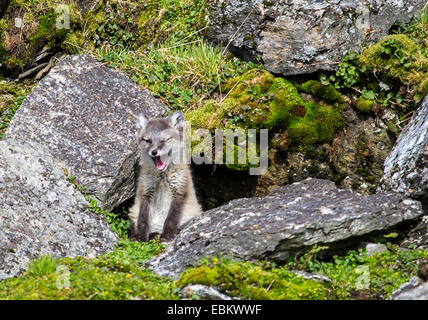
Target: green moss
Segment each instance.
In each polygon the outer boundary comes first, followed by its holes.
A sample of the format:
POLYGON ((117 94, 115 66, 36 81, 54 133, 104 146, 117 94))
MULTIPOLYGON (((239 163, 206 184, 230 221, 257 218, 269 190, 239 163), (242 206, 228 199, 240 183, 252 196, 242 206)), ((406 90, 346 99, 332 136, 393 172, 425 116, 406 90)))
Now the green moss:
POLYGON ((420 85, 426 78, 426 73, 428 70, 428 59, 421 54, 415 42, 407 36, 403 34, 397 34, 384 37, 375 44, 369 47, 362 52, 359 58, 359 63, 369 71, 380 73, 387 79, 395 79, 400 81, 404 84, 420 85))
POLYGON ((93 258, 57 258, 49 256, 42 256, 30 262, 26 272, 20 276, 0 281, 0 299, 132 299, 136 298, 147 299, 178 299, 178 290, 189 284, 202 284, 216 287, 226 294, 247 299, 285 299, 289 300, 312 299, 348 299, 361 298, 360 291, 365 299, 378 298, 387 299, 393 291, 416 275, 420 261, 428 258, 427 250, 402 249, 387 242, 391 237, 391 233, 383 236, 379 235, 376 241, 386 243, 388 251, 368 257, 365 249, 353 250, 322 260, 318 256, 326 247, 316 247, 292 259, 285 266, 278 266, 269 262, 255 262, 233 261, 229 259, 204 259, 199 266, 188 269, 180 275, 176 282, 157 276, 151 271, 141 267, 142 262, 164 251, 163 245, 153 240, 145 243, 121 240, 112 252, 93 258), (321 282, 305 279, 291 271, 300 270, 317 273, 328 277, 332 282, 321 282))
POLYGON ((409 73, 399 62, 393 52, 394 48, 388 48, 389 53, 385 53, 385 49, 386 45, 393 41, 397 50, 401 49, 408 54, 416 50, 416 46, 413 41, 404 35, 390 35, 383 38, 375 44, 369 47, 363 51, 359 58, 359 62, 363 65, 370 71, 377 70, 386 72, 391 76, 398 79, 405 80, 409 73))
POLYGON ((9 124, 16 112, 23 102, 25 98, 30 92, 34 84, 30 82, 26 81, 20 82, 20 83, 12 81, 0 80, 0 111, 1 115, 0 120, 0 139, 2 138, 9 124))
POLYGON ((197 109, 186 114, 186 121, 189 121, 192 125, 193 128, 204 128, 212 130, 221 127, 221 122, 220 124, 221 117, 218 117, 217 113, 218 109, 215 103, 211 101, 206 103, 205 105, 197 109))
POLYGON ((298 121, 294 122, 289 126, 288 131, 288 135, 291 143, 299 146, 299 151, 304 152, 309 151, 312 147, 319 139, 319 134, 316 127, 316 122, 308 120, 304 120, 302 121, 298 121))
POLYGON ((130 299, 134 298, 149 299, 178 299, 177 290, 173 282, 155 275, 152 271, 140 268, 141 262, 162 251, 164 246, 154 241, 143 243, 121 241, 113 252, 99 256, 93 259, 77 258, 55 258, 48 256, 40 257, 29 264, 28 271, 17 277, 0 281, 0 299, 130 299))
POLYGON ((314 120, 316 124, 319 136, 317 143, 323 143, 332 141, 334 134, 343 126, 344 122, 341 116, 340 112, 337 108, 330 105, 320 105, 312 104, 312 108, 314 115, 314 120))
POLYGON ((47 39, 54 35, 55 30, 55 25, 56 17, 53 10, 51 10, 51 11, 44 15, 40 17, 40 21, 37 30, 31 38, 32 41, 36 41, 41 38, 43 39, 47 39))
POLYGON ((321 99, 323 99, 330 102, 343 102, 343 98, 344 99, 342 94, 338 92, 332 84, 323 85, 320 81, 310 80, 301 85, 299 88, 304 92, 310 94, 312 94, 321 99))
POLYGON ((366 99, 362 97, 360 97, 357 102, 356 104, 356 108, 360 111, 363 112, 370 113, 374 104, 374 101, 369 99, 366 99))
POLYGON ((82 32, 78 31, 72 33, 68 33, 65 38, 65 41, 62 43, 62 47, 66 52, 71 53, 79 53, 80 49, 84 47, 85 45, 85 38, 82 32))
POLYGON ((327 299, 328 291, 321 283, 311 280, 307 280, 290 272, 285 269, 280 268, 271 270, 264 270, 261 265, 254 264, 247 262, 215 259, 211 261, 205 261, 201 266, 186 270, 181 276, 178 281, 178 285, 182 287, 188 284, 202 284, 216 286, 222 291, 233 296, 237 296, 249 299, 266 300, 271 299, 280 300, 327 299))
POLYGON ((297 89, 291 82, 281 78, 276 78, 269 90, 269 92, 273 98, 269 108, 270 112, 266 120, 265 125, 268 130, 276 126, 286 126, 290 121, 293 118, 297 119, 305 116, 308 111, 307 107, 299 95, 297 89), (298 108, 298 114, 291 114, 293 107, 298 108))
POLYGON ((424 96, 428 95, 428 78, 426 78, 426 79, 422 81, 420 85, 419 92, 422 97, 426 97, 424 96))
POLYGON ((399 131, 398 127, 393 123, 395 122, 389 121, 388 120, 387 127, 390 132, 391 132, 395 134, 397 134, 399 131))
POLYGON ((220 105, 213 102, 199 109, 187 113, 187 119, 192 121, 192 126, 206 128, 212 130, 216 128, 232 128, 280 130, 287 130, 290 146, 304 152, 310 151, 316 144, 331 141, 336 131, 341 128, 343 123, 340 113, 340 105, 333 106, 306 101, 301 98, 296 87, 290 81, 277 77, 264 70, 254 69, 230 80, 221 87, 221 92, 227 92, 227 96, 220 105))
POLYGON ((239 160, 239 156, 240 148, 236 142, 233 146, 233 163, 229 164, 226 160, 227 151, 226 142, 223 149, 224 154, 224 158, 225 166, 231 170, 244 171, 248 170, 251 167, 258 167, 260 164, 251 164, 251 161, 249 159, 250 154, 254 156, 255 155, 257 156, 259 153, 257 149, 257 145, 256 145, 251 142, 249 142, 247 138, 248 134, 246 131, 245 135, 247 142, 245 145, 241 145, 241 147, 245 148, 245 159, 239 160))
POLYGON ((356 293, 360 290, 365 293, 365 298, 378 298, 388 299, 391 293, 402 284, 410 280, 417 273, 419 260, 428 258, 428 251, 422 250, 403 249, 391 244, 386 241, 389 235, 381 237, 383 241, 388 247, 389 251, 378 254, 368 257, 365 249, 354 250, 350 250, 343 254, 339 255, 334 255, 329 261, 322 261, 311 251, 298 257, 288 264, 288 268, 293 268, 303 269, 309 272, 315 272, 326 276, 332 280, 332 289, 337 297, 341 299, 353 298, 356 293))

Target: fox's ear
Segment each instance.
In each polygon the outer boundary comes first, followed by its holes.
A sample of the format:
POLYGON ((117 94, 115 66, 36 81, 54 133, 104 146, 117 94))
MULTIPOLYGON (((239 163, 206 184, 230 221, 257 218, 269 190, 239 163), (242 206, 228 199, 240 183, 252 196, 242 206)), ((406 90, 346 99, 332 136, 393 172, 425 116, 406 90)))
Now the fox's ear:
POLYGON ((146 125, 148 120, 146 116, 142 113, 140 113, 137 118, 136 125, 137 129, 141 130, 145 128, 146 125))
POLYGON ((184 128, 185 122, 184 116, 182 112, 178 111, 175 111, 172 115, 168 116, 170 117, 168 118, 171 125, 176 128, 184 128))

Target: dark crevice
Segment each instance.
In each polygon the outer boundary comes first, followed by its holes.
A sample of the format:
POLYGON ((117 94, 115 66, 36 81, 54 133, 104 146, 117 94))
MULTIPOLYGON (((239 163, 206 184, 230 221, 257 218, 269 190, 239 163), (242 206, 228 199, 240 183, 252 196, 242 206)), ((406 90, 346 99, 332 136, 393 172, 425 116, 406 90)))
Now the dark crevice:
POLYGON ((194 184, 199 202, 204 210, 212 209, 221 205, 233 199, 251 197, 258 180, 258 176, 249 175, 248 171, 237 171, 229 169, 223 165, 213 165, 204 164, 200 165, 192 165, 192 172, 194 184))

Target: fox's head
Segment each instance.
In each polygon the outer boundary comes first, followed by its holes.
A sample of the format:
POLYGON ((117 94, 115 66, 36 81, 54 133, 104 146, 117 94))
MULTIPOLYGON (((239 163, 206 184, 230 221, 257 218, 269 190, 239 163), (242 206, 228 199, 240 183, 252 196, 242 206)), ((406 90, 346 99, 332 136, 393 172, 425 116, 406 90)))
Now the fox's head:
POLYGON ((181 112, 177 111, 166 118, 156 118, 150 119, 140 113, 137 119, 137 141, 143 156, 147 156, 152 159, 154 165, 158 171, 162 172, 167 170, 172 163, 178 163, 180 159, 180 151, 184 128, 184 116, 181 112))

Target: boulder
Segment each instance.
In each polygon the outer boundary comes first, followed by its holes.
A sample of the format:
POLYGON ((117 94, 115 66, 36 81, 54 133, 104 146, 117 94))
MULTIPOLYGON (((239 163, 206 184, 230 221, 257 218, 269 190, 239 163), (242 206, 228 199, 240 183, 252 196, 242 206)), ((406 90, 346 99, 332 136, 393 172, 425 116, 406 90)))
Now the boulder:
POLYGON ((423 282, 417 277, 413 277, 409 282, 405 283, 392 293, 390 297, 391 300, 428 300, 428 282, 423 282))
POLYGON ((64 165, 53 158, 47 147, 29 140, 25 142, 10 140, 0 142, 0 279, 14 276, 25 270, 27 264, 30 260, 42 255, 52 255, 57 257, 92 256, 112 250, 117 240, 117 236, 111 231, 104 217, 88 211, 88 204, 83 195, 72 185, 68 184, 63 170, 64 165))
POLYGON ((395 290, 391 293, 390 298, 392 300, 397 300, 397 298, 403 294, 412 290, 417 287, 422 283, 420 279, 416 276, 414 276, 407 282, 402 284, 399 288, 395 290))
POLYGON ((208 2, 210 22, 207 37, 217 43, 222 43, 232 51, 244 57, 253 59, 261 55, 265 68, 272 73, 288 76, 315 72, 321 70, 331 71, 337 68, 338 63, 348 50, 356 51, 362 48, 362 44, 376 42, 380 37, 387 35, 392 25, 397 22, 407 22, 421 10, 425 4, 427 0, 405 0, 383 1, 373 0, 363 1, 351 0, 347 1, 335 0, 304 1, 300 0, 285 1, 235 0, 213 0, 208 2))
POLYGON ((233 200, 226 204, 206 212, 202 218, 189 223, 180 232, 172 245, 168 247, 165 253, 148 261, 146 267, 151 268, 160 275, 175 277, 186 268, 197 265, 199 260, 207 256, 222 256, 249 261, 267 259, 280 263, 293 256, 308 250, 314 245, 326 245, 331 250, 355 244, 363 236, 381 230, 386 230, 408 220, 416 219, 422 215, 421 203, 412 199, 405 199, 400 195, 392 192, 363 196, 346 189, 337 189, 332 181, 310 178, 303 181, 280 187, 264 198, 246 198, 233 200))
POLYGON ((392 190, 402 193, 407 196, 417 199, 428 205, 428 95, 413 116, 411 120, 401 133, 394 147, 386 159, 384 165, 384 173, 381 182, 380 190, 392 190))
POLYGON ((389 251, 386 245, 383 244, 369 243, 366 246, 366 250, 368 258, 384 252, 388 252, 389 251))
POLYGON ((135 189, 135 169, 138 159, 135 140, 136 128, 135 124, 138 113, 144 112, 150 117, 166 115, 167 107, 155 99, 148 90, 141 90, 125 74, 108 68, 87 55, 73 55, 62 58, 51 71, 33 90, 27 97, 13 118, 5 134, 5 139, 32 140, 46 145, 54 156, 65 163, 70 176, 77 176, 77 183, 85 187, 85 192, 95 197, 102 208, 110 210, 133 196, 135 189))

